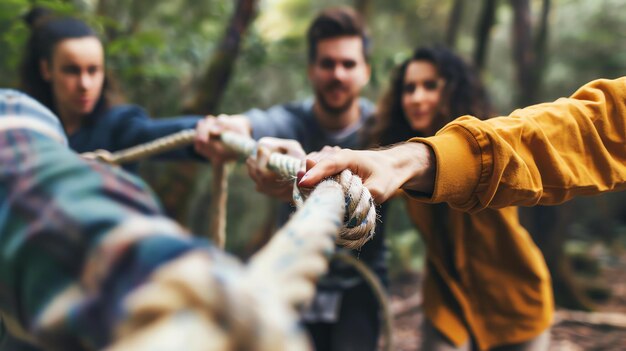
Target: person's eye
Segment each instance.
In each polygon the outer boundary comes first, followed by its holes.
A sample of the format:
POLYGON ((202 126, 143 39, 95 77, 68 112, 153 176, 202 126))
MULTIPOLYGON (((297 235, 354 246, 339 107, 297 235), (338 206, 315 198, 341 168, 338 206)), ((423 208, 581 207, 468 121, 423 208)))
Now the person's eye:
POLYGON ((344 68, 348 69, 352 69, 352 68, 356 67, 356 62, 352 60, 347 60, 343 62, 343 64, 344 68))
POLYGON ((408 83, 403 86, 403 92, 409 94, 413 93, 415 91, 416 87, 416 85, 412 83, 408 83))
POLYGON ((335 64, 334 65, 334 61, 329 59, 322 59, 319 64, 321 68, 326 69, 333 69, 335 64))
POLYGON ((97 66, 90 66, 88 69, 88 73, 91 75, 93 75, 99 72, 100 70, 101 69, 97 66))
POLYGON ((80 74, 80 68, 76 66, 65 66, 61 69, 63 73, 70 74, 80 74))
POLYGON ((440 85, 440 84, 438 80, 427 80, 425 81, 424 81, 423 85, 426 90, 433 91, 438 89, 440 85))

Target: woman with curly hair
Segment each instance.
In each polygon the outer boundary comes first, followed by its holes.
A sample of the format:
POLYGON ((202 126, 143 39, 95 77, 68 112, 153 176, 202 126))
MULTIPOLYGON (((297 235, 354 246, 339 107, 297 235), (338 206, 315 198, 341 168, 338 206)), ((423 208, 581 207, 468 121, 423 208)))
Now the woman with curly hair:
MULTIPOLYGON (((553 311, 553 299, 549 274, 542 255, 527 231, 520 225, 516 206, 494 210, 488 209, 472 214, 454 210, 446 204, 425 204, 407 198, 407 209, 413 222, 422 235, 427 247, 426 273, 423 285, 424 319, 422 350, 547 350, 553 311)), ((456 55, 447 49, 421 47, 394 71, 389 89, 380 101, 375 122, 371 129, 371 140, 375 146, 384 146, 405 141, 415 136, 426 137, 434 135, 439 129, 457 117, 469 114, 483 119, 490 116, 490 108, 485 91, 473 70, 456 55)))

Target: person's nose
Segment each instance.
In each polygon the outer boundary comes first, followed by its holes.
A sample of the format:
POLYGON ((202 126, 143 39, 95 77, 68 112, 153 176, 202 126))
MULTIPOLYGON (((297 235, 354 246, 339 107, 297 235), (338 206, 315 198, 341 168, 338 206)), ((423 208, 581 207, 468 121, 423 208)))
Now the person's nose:
POLYGON ((342 66, 344 65, 336 64, 333 70, 333 78, 337 80, 343 81, 345 78, 347 74, 347 71, 345 67, 342 66))
POLYGON ((90 88, 93 84, 93 79, 92 75, 86 72, 82 73, 79 78, 79 85, 81 89, 86 90, 90 88))
POLYGON ((415 89, 411 95, 411 101, 414 103, 419 104, 423 102, 424 102, 426 95, 425 89, 423 87, 419 86, 415 88, 415 89))

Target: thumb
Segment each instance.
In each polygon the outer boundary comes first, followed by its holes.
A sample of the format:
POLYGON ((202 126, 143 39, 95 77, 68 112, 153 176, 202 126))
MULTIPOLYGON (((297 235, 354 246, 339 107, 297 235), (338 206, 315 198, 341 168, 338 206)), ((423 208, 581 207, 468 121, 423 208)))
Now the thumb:
POLYGON ((272 152, 266 147, 262 146, 259 146, 257 150, 256 158, 256 162, 259 168, 263 170, 267 170, 268 166, 269 158, 272 152))

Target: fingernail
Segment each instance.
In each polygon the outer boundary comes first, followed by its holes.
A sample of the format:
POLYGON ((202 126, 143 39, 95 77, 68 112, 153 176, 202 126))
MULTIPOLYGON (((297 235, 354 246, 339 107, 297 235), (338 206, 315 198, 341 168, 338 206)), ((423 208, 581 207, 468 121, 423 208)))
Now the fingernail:
POLYGON ((309 174, 307 173, 305 173, 299 181, 298 184, 300 186, 302 186, 302 183, 308 178, 309 174))
POLYGON ((299 184, 305 174, 305 172, 303 171, 298 171, 297 174, 297 181, 299 184))

